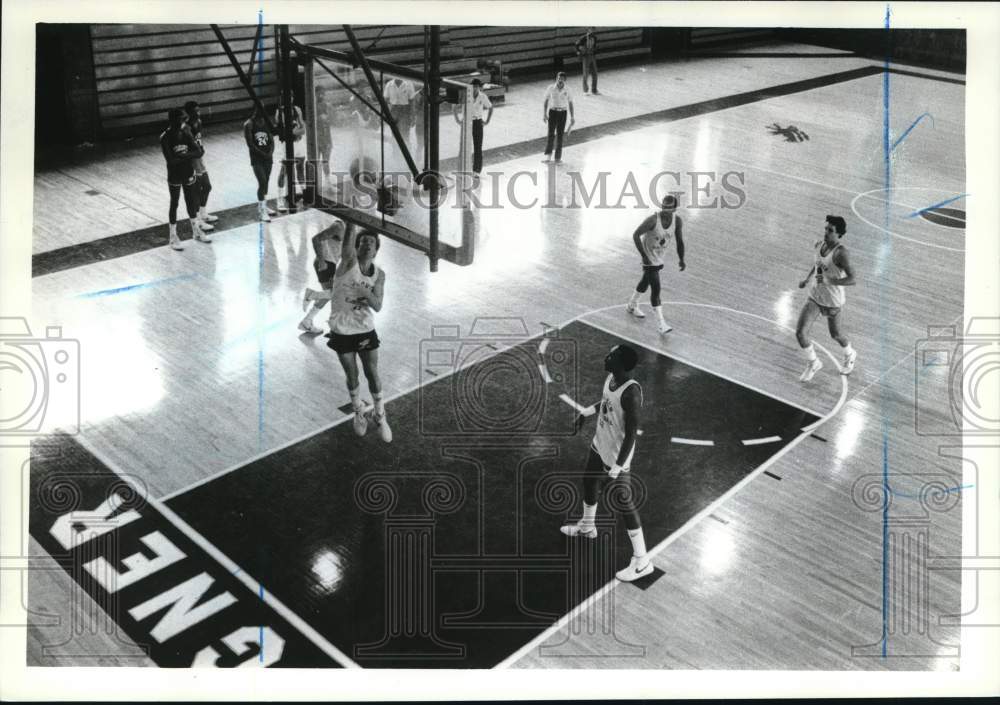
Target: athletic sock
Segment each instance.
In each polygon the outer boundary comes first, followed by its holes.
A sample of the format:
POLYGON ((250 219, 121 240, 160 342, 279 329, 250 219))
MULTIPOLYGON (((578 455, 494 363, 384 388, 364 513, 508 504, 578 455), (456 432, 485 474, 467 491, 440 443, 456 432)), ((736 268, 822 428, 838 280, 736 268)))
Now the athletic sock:
POLYGON ((660 323, 665 323, 663 316, 662 311, 662 305, 653 306, 653 309, 660 323))
POLYGON ((637 304, 640 297, 641 293, 637 291, 633 291, 631 296, 629 300, 629 304, 633 306, 637 304))
POLYGON ((814 346, 811 342, 807 347, 803 348, 803 351, 806 355, 807 361, 811 362, 816 361, 817 357, 814 346))
POLYGON ((580 522, 585 525, 593 526, 595 522, 597 508, 597 504, 589 505, 585 502, 583 504, 583 516, 580 522))
POLYGON ((169 236, 172 240, 177 237, 177 223, 169 223, 169 236))
POLYGON ((646 549, 642 527, 637 529, 627 531, 628 535, 633 547, 633 553, 636 558, 643 558, 646 554, 646 549))
POLYGON ((381 391, 378 393, 373 393, 373 400, 376 413, 381 415, 385 413, 384 404, 381 391))
POLYGON ((350 397, 352 406, 355 411, 360 411, 363 407, 359 394, 360 392, 360 386, 348 390, 350 397))

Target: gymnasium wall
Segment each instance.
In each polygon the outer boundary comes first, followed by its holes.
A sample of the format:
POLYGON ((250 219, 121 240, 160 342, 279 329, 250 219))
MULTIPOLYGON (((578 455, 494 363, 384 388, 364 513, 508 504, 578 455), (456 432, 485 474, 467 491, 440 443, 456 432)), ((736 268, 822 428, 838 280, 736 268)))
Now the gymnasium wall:
POLYGON ((786 29, 778 31, 781 38, 792 41, 848 50, 875 59, 884 60, 888 54, 893 60, 964 73, 966 66, 966 35, 964 29, 923 29, 919 30, 891 29, 888 33, 883 29, 854 29, 847 31, 840 29, 786 29))
MULTIPOLYGON (((70 118, 78 142, 88 135, 103 141, 158 132, 163 126, 165 111, 190 99, 198 100, 207 123, 231 120, 249 114, 251 103, 221 45, 208 25, 91 24, 86 35, 62 38, 73 45, 75 53, 86 53, 92 65, 88 105, 75 105, 70 118), (91 124, 83 125, 85 114, 91 124)), ((501 61, 508 76, 580 64, 573 49, 574 40, 585 31, 584 27, 528 27, 442 26, 442 72, 446 75, 473 72, 479 60, 501 61)), ((354 25, 354 31, 369 56, 395 63, 422 66, 424 53, 424 26, 354 25)), ((601 61, 608 63, 638 59, 651 54, 642 28, 599 28, 601 61)), ((262 60, 254 69, 254 83, 259 85, 267 101, 273 103, 278 92, 274 58, 275 27, 264 24, 260 49, 262 60)), ((341 26, 291 25, 290 32, 302 42, 347 51, 349 44, 341 26)), ((223 26, 221 28, 244 69, 249 68, 256 26, 223 26)))

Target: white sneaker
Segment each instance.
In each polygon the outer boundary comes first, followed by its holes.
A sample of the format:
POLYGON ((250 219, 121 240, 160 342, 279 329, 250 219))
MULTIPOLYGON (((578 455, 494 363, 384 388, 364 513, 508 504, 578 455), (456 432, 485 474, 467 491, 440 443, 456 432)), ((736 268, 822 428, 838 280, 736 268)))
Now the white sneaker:
POLYGON ((265 208, 268 215, 272 216, 276 215, 276 212, 265 204, 265 208))
POLYGON ((214 230, 214 226, 210 224, 207 220, 200 220, 199 225, 202 231, 208 232, 214 230))
POLYGON ((543 163, 547 163, 551 161, 551 159, 549 155, 545 155, 542 161, 543 163))
POLYGON ((857 358, 857 351, 852 349, 853 352, 845 354, 843 365, 841 371, 841 375, 850 375, 854 368, 857 358))
POLYGON ((303 296, 302 305, 302 309, 305 313, 312 304, 313 300, 311 297, 318 293, 310 288, 307 288, 303 296))
POLYGON ((654 568, 652 563, 648 556, 637 557, 633 555, 628 567, 616 573, 616 577, 623 582, 631 582, 652 573, 654 568))
POLYGON ((665 321, 661 320, 658 325, 658 329, 660 334, 666 334, 672 331, 672 327, 665 321))
POLYGON ((202 230, 199 224, 193 224, 194 239, 200 242, 207 243, 211 243, 212 241, 211 237, 202 230))
POLYGON ((323 332, 321 328, 316 327, 311 320, 304 319, 299 323, 298 328, 303 331, 310 334, 315 335, 321 334, 323 332))
POLYGON ((366 404, 360 409, 356 409, 354 413, 353 426, 355 433, 359 436, 364 436, 367 431, 368 423, 367 416, 372 407, 366 404))
POLYGON ((561 532, 566 535, 572 537, 582 536, 591 539, 596 539, 597 535, 597 531, 595 525, 591 523, 585 523, 581 520, 574 524, 565 525, 560 528, 561 532))
POLYGON ((282 197, 278 199, 277 209, 281 212, 287 212, 288 210, 286 199, 282 197))
POLYGON ((209 223, 213 223, 218 221, 218 217, 212 214, 206 213, 201 218, 203 222, 209 223))
POLYGON ((813 377, 823 366, 822 362, 817 358, 808 362, 806 368, 798 380, 804 382, 810 381, 813 377))
POLYGON ((371 420, 378 428, 381 439, 386 443, 390 443, 393 438, 392 432, 387 421, 386 415, 384 412, 380 414, 373 410, 370 416, 371 420))
POLYGON ((169 243, 171 248, 178 251, 182 251, 186 248, 184 244, 177 235, 173 235, 170 239, 169 243))
POLYGON ((641 319, 646 317, 637 304, 629 303, 625 306, 628 313, 636 317, 641 319))
POLYGON ((585 90, 584 96, 588 96, 590 95, 590 91, 589 90, 585 90))
POLYGON ((262 222, 270 222, 271 218, 269 217, 271 213, 266 206, 259 206, 259 220, 262 222))

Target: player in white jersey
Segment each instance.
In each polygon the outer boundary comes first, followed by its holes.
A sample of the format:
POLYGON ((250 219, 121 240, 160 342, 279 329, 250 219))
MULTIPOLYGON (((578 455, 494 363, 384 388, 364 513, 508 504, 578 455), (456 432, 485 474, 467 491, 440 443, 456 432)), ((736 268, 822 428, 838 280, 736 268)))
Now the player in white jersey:
POLYGON ((848 339, 840 332, 840 317, 846 298, 842 287, 855 285, 855 278, 848 256, 847 248, 839 242, 846 231, 846 221, 840 216, 827 215, 823 239, 815 244, 815 257, 813 267, 798 286, 803 289, 813 276, 808 298, 800 313, 796 330, 796 337, 807 358, 807 367, 800 377, 800 381, 807 382, 823 367, 807 334, 818 313, 826 317, 831 337, 839 343, 845 352, 841 374, 848 375, 853 371, 857 356, 848 339))
POLYGON ((684 256, 685 251, 682 232, 682 221, 675 213, 677 206, 677 198, 671 194, 663 198, 660 212, 647 217, 633 233, 633 241, 642 258, 643 275, 632 294, 626 307, 629 313, 639 318, 644 318, 645 314, 638 308, 638 299, 649 288, 651 292, 651 305, 657 317, 660 334, 669 333, 673 328, 665 321, 662 313, 660 273, 664 266, 663 257, 671 239, 675 239, 679 263, 679 270, 684 271, 686 267, 684 256))
MULTIPOLYGON (((323 290, 331 290, 335 274, 340 261, 344 235, 346 227, 343 221, 337 219, 328 227, 321 231, 312 238, 312 242, 316 256, 313 266, 323 290)), ((304 297, 303 308, 307 311, 305 316, 299 323, 299 330, 315 335, 322 333, 322 329, 314 325, 315 315, 328 303, 328 299, 321 299, 311 300, 304 297)))
MULTIPOLYGON (((630 479, 630 467, 635 448, 642 396, 641 388, 632 373, 638 361, 638 355, 634 349, 626 345, 616 345, 604 359, 604 368, 609 373, 604 385, 595 434, 590 450, 584 477, 583 517, 578 523, 561 526, 561 532, 571 537, 582 536, 592 539, 597 537, 595 522, 598 498, 605 478, 620 484, 620 489, 616 488, 623 500, 623 515, 633 549, 633 556, 628 566, 616 574, 619 580, 630 582, 651 573, 654 567, 647 555, 640 519, 634 504, 630 479)), ((586 417, 582 414, 577 421, 577 428, 582 427, 586 417)))
POLYGON ((306 290, 306 301, 325 299, 331 300, 330 329, 328 346, 335 351, 346 375, 348 389, 354 413, 353 425, 356 433, 362 437, 367 430, 369 410, 371 421, 378 426, 381 438, 386 442, 392 442, 392 433, 387 421, 378 369, 378 349, 380 342, 374 328, 374 313, 382 309, 386 274, 373 262, 381 243, 376 231, 362 230, 355 236, 355 226, 348 226, 343 239, 340 264, 334 276, 332 288, 326 291, 306 290), (373 410, 361 400, 357 360, 359 356, 374 404, 373 410))

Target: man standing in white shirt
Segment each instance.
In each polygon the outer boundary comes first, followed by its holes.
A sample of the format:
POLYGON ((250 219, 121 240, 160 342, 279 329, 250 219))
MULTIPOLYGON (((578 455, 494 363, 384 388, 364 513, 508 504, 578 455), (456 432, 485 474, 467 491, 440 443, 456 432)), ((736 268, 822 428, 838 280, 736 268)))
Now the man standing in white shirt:
MULTIPOLYGON (((482 163, 483 127, 491 120, 493 109, 490 99, 481 91, 482 83, 480 79, 476 78, 469 83, 472 87, 472 98, 470 109, 472 124, 473 154, 473 172, 477 175, 481 173, 482 163)), ((454 115, 457 123, 462 124, 461 111, 456 109, 454 115)))
POLYGON ((564 132, 567 128, 566 121, 568 111, 570 129, 575 122, 573 103, 568 89, 565 84, 566 76, 565 72, 558 72, 556 82, 547 89, 543 109, 543 121, 548 124, 547 139, 544 162, 549 162, 553 149, 553 141, 555 141, 555 152, 554 159, 555 163, 561 163, 562 145, 564 132))
POLYGON ((387 82, 384 89, 384 97, 391 113, 397 124, 400 133, 405 141, 409 142, 409 134, 413 123, 412 116, 412 103, 415 97, 415 89, 411 81, 396 77, 387 82))

